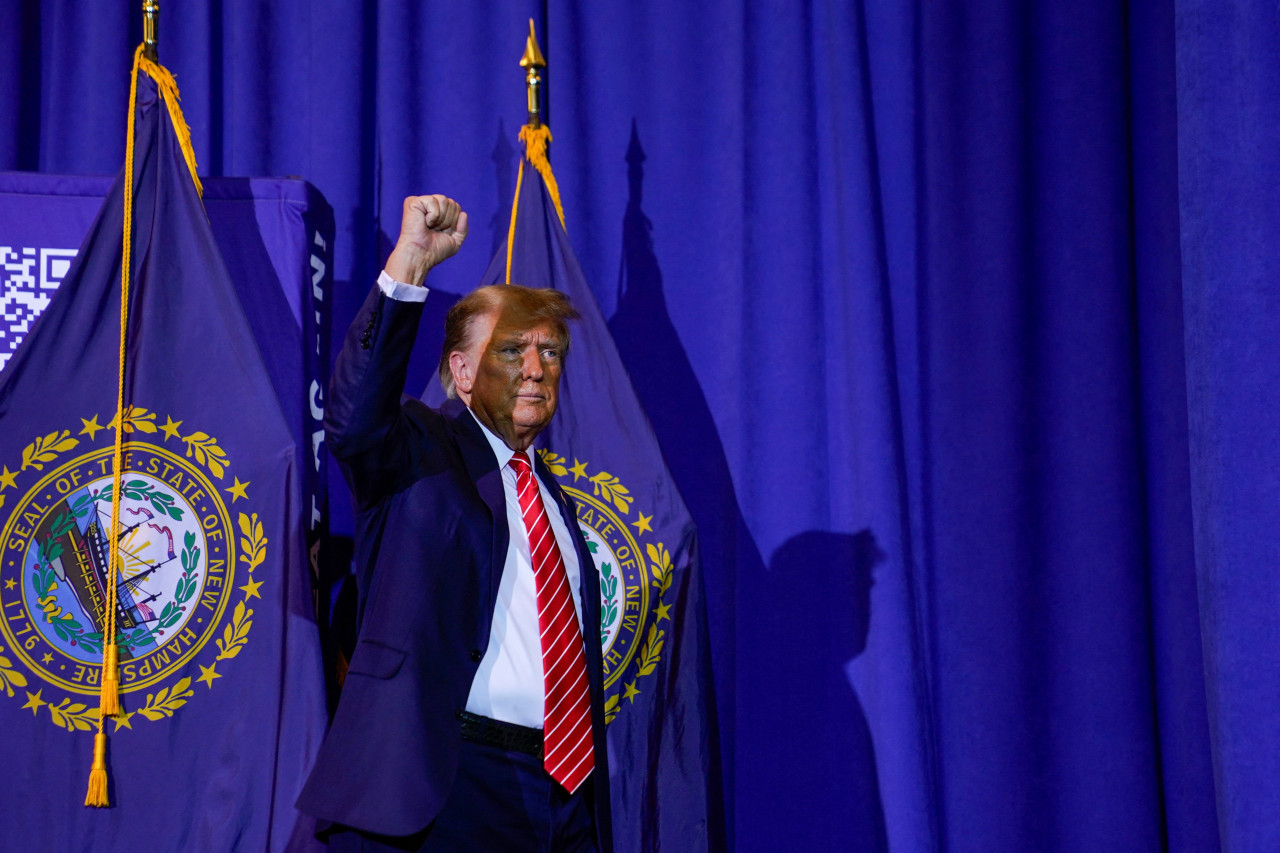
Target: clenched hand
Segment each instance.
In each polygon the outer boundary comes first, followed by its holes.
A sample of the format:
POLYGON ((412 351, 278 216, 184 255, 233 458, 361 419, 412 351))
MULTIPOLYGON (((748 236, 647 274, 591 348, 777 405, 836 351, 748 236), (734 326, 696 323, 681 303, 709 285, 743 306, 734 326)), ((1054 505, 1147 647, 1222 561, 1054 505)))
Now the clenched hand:
POLYGON ((454 200, 442 195, 409 196, 404 201, 400 236, 384 270, 395 280, 414 285, 421 285, 430 269, 455 254, 465 240, 468 232, 468 216, 454 200))

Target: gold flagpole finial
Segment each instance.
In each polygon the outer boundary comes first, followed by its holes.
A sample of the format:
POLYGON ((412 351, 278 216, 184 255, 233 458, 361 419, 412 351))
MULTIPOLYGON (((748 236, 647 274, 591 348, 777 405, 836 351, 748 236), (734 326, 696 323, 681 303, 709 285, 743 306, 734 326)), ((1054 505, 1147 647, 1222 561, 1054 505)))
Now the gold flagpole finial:
POLYGON ((541 70, 546 68, 547 64, 538 46, 533 19, 529 19, 529 34, 523 55, 520 61, 520 67, 526 69, 526 79, 528 103, 528 124, 536 128, 541 125, 539 98, 539 88, 542 83, 541 70))
POLYGON ((142 6, 144 17, 144 29, 143 33, 144 57, 153 62, 158 62, 158 44, 157 35, 159 11, 159 5, 158 0, 143 0, 142 6))

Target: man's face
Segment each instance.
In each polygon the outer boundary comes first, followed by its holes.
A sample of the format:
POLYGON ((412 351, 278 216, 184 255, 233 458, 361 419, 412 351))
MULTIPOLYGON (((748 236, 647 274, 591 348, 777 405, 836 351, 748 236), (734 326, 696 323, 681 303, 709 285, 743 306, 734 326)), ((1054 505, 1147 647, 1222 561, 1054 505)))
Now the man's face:
MULTIPOLYGON (((531 326, 524 324, 509 310, 503 310, 496 317, 476 318, 482 325, 494 324, 491 331, 478 351, 470 354, 474 375, 468 403, 479 419, 503 439, 513 449, 526 449, 537 435, 550 421, 556 410, 565 345, 563 340, 551 324, 544 323, 531 326)), ((483 339, 484 325, 477 327, 477 337, 483 339)))

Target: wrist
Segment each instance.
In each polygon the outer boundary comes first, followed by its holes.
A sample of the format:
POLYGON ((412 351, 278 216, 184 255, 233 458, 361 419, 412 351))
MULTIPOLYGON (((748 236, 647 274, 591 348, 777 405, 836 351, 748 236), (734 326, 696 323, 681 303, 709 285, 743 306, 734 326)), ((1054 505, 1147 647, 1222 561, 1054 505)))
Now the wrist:
POLYGON ((396 246, 388 259, 384 268, 386 273, 396 281, 417 286, 423 285, 430 269, 434 266, 428 253, 420 248, 400 242, 396 246))

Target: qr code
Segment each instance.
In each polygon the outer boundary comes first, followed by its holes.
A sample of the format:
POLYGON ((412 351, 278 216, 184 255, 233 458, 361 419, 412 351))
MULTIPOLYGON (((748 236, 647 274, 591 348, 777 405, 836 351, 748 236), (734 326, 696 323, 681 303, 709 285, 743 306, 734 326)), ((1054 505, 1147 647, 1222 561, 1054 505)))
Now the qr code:
POLYGON ((42 248, 0 246, 0 371, 4 368, 38 317, 48 305, 54 292, 66 275, 78 250, 72 249, 42 248))

